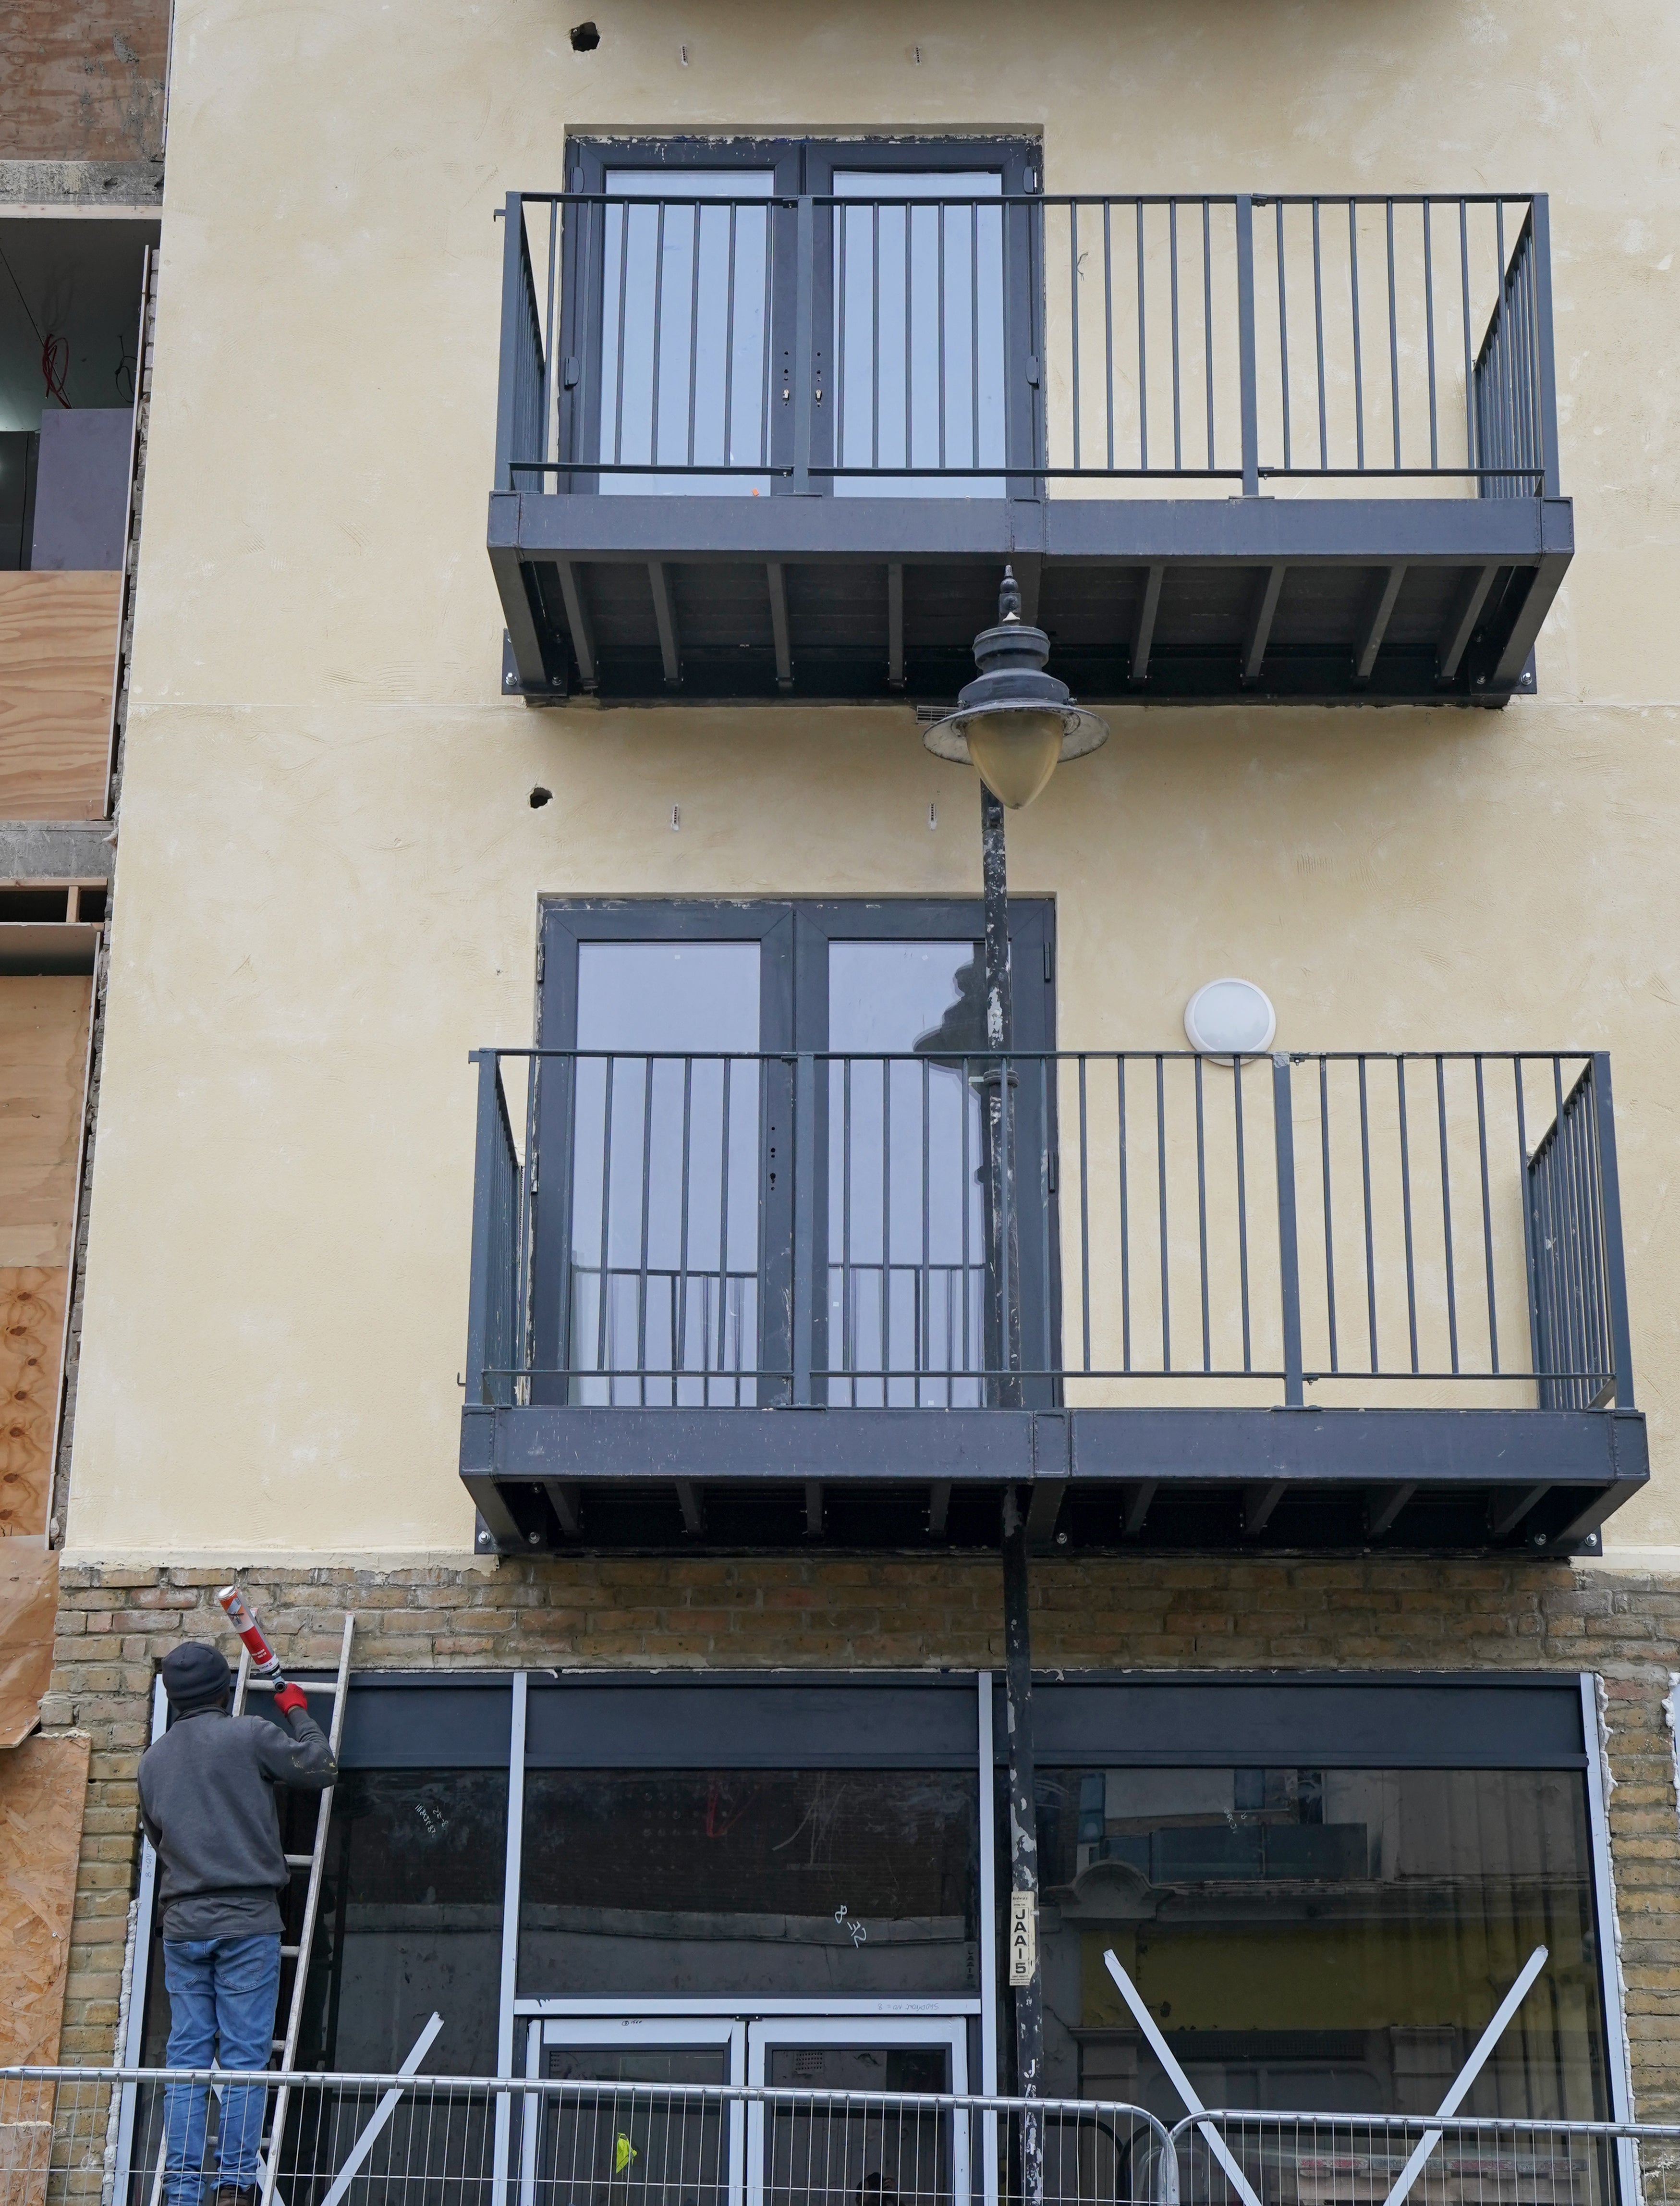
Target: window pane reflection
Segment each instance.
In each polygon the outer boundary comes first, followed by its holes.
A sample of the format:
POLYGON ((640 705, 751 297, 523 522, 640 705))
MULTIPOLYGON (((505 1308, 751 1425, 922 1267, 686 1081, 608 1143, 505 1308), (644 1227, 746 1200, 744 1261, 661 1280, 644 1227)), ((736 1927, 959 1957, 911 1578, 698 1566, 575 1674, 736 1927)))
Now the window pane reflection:
POLYGON ((972 1993, 976 1986, 977 1806, 974 1780, 961 1772, 540 1772, 527 1774, 520 1974, 521 1997, 575 1994, 678 1997, 743 1993, 802 1996, 972 1993))
POLYGON ((1465 2114, 1606 2119, 1607 2103, 1583 1779, 1563 1772, 1058 1768, 1038 1773, 1047 2095, 1135 2100, 1171 2120, 1183 2111, 1106 1972, 1103 1953, 1112 1947, 1207 2105, 1415 2114, 1434 2111, 1533 1948, 1546 1945, 1549 1961, 1464 2104, 1465 2114))
POLYGON ((833 942, 829 950, 830 1049, 851 1055, 828 1066, 828 1399, 831 1406, 979 1406, 983 1368, 986 1243, 982 1210, 983 1148, 979 1096, 960 1055, 986 1048, 980 951, 968 941, 833 942), (920 1062, 870 1058, 867 1052, 899 1052, 920 1062))
POLYGON ((603 1374, 573 1380, 573 1398, 581 1402, 741 1407, 755 1404, 759 1327, 760 1073, 755 1062, 722 1061, 717 1052, 755 1052, 760 1035, 760 947, 756 942, 585 942, 578 951, 577 1048, 605 1053, 580 1059, 575 1076, 569 1362, 575 1372, 603 1374), (651 1378, 604 1374, 652 1372, 651 1378))

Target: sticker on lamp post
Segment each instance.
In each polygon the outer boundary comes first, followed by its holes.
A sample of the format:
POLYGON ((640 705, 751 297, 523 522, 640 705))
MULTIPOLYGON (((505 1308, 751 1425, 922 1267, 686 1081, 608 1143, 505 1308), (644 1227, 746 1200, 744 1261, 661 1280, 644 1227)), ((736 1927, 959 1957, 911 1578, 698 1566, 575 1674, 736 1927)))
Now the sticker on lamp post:
POLYGON ((1009 1983, 1012 1988, 1029 1986, 1035 1979, 1037 1963, 1036 1917, 1036 1895, 1029 1891, 1011 1891, 1009 1935, 1009 1983))

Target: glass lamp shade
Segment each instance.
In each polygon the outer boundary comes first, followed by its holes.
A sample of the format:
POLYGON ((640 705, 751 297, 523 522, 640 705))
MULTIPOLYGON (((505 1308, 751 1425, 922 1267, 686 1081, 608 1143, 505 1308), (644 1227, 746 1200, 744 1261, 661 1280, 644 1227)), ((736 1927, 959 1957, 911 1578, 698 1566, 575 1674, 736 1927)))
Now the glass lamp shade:
POLYGON ((1032 802, 1048 782, 1062 754, 1065 723, 1063 712, 1029 707, 978 712, 962 724, 970 759, 986 784, 1006 808, 1021 809, 1032 802))

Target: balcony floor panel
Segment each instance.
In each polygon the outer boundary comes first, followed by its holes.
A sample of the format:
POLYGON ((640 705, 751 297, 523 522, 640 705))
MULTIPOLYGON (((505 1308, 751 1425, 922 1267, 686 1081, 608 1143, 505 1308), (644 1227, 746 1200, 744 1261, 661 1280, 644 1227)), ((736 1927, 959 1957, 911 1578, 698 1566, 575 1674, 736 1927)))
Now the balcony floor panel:
POLYGON ((1597 1553, 1601 1523, 1649 1479, 1644 1418, 1636 1411, 1266 1410, 836 1410, 538 1407, 469 1410, 463 1416, 461 1471, 494 1545, 506 1553, 631 1547, 653 1551, 798 1547, 985 1549, 997 1547, 1004 1488, 1026 1494, 1037 1542, 1049 1551, 1339 1551, 1597 1553))
POLYGON ((914 701, 946 707, 972 673, 971 639, 995 617, 995 589, 1005 560, 1016 565, 1031 615, 1051 634, 1052 666, 1084 701, 1500 703, 1534 687, 1530 647, 1573 551, 1572 511, 1564 500, 1439 498, 1014 499, 535 496, 492 498, 489 542, 509 626, 503 690, 551 705, 587 689, 604 701, 914 701), (1149 577, 1159 570, 1153 620, 1146 619, 1149 577))

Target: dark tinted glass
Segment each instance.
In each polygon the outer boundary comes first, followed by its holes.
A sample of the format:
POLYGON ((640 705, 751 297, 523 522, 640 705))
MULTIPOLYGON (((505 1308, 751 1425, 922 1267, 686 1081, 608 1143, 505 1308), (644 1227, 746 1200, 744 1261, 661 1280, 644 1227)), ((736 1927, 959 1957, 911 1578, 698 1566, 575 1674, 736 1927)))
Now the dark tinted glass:
MULTIPOLYGON (((347 2072, 390 2072, 403 2060, 435 2008, 445 2024, 424 2064, 434 2072, 495 2072, 508 1781, 505 1771, 426 1772, 348 1771, 336 1792, 300 2060, 347 2072)), ((303 1851, 313 1843, 314 1803, 294 1795, 287 1850, 303 1851)), ((306 1874, 293 1877, 294 1913, 301 1909, 306 1874)))
POLYGON ((905 1994, 972 1992, 976 1985, 977 1808, 974 1780, 965 1774, 889 1771, 688 1772, 544 1772, 527 1774, 520 1967, 521 1995, 905 1994))
POLYGON ((1465 2102, 1466 2114, 1605 2119, 1607 2099, 1583 1779, 1570 1772, 1272 1768, 1114 1769, 1057 1768, 1038 1773, 1047 2095, 1136 2100, 1171 2120, 1183 2111, 1104 1965, 1110 1948, 1133 1980, 1196 2090, 1210 2106, 1422 2113, 1434 2110, 1534 1947, 1548 1947, 1547 1964, 1465 2102))

